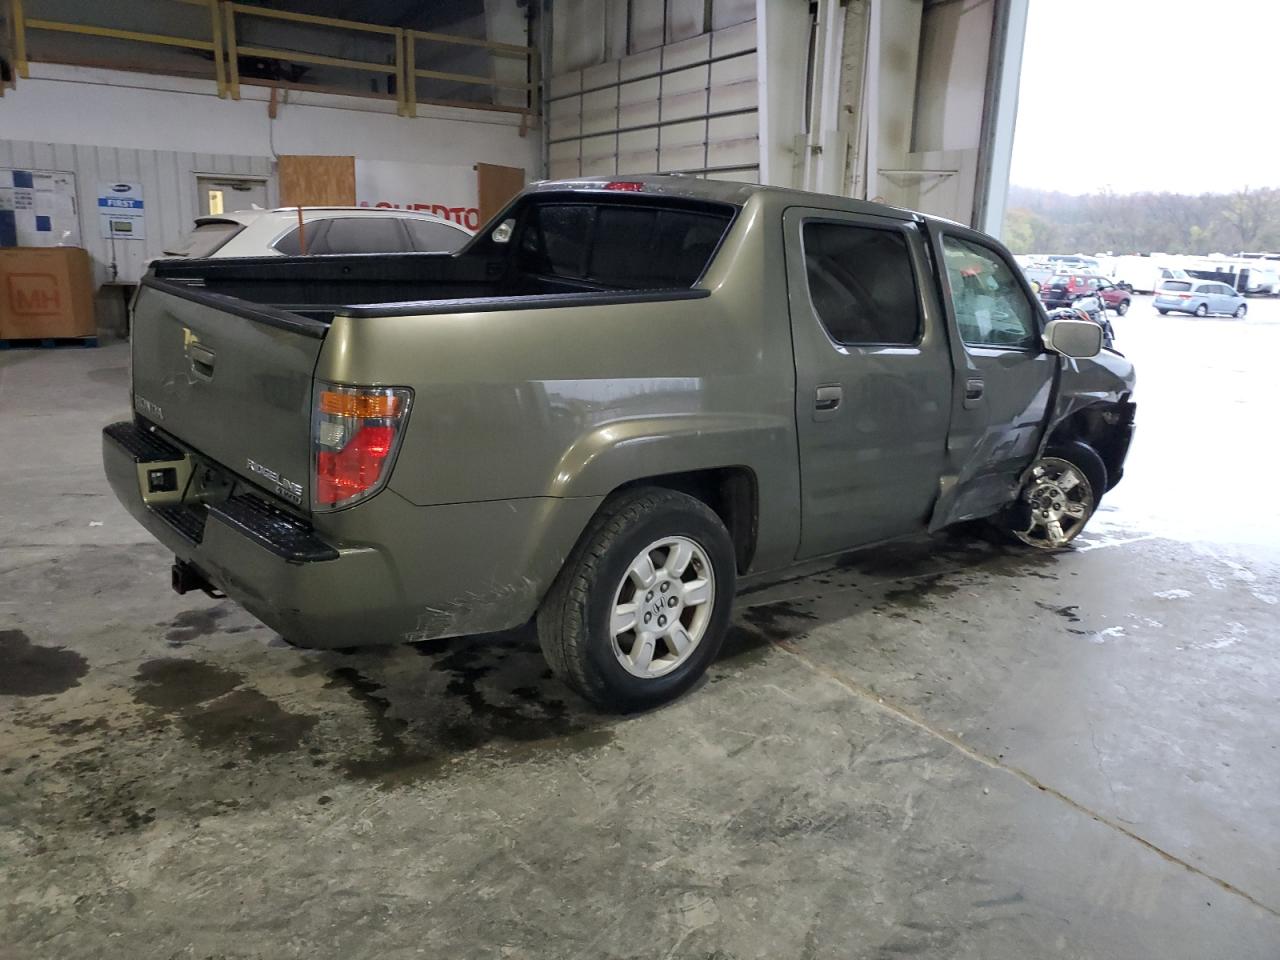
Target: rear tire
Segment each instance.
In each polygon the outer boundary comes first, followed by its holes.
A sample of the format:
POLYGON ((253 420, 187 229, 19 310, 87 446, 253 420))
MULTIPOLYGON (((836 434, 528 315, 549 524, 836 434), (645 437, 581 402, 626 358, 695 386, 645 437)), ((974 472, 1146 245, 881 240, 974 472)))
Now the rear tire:
POLYGON ((693 686, 717 656, 728 627, 736 579, 733 543, 720 518, 703 502, 677 491, 652 487, 629 490, 610 499, 602 506, 575 547, 537 613, 537 631, 543 654, 553 671, 586 700, 604 710, 631 711, 655 706, 673 699, 693 686))
POLYGON ((1118 316, 1124 316, 1128 311, 1130 307, 1130 300, 1122 300, 1115 308, 1118 316))
POLYGON ((1079 440, 1048 446, 1016 501, 994 518, 994 524, 1010 537, 1036 549, 1055 550, 1064 548, 1079 535, 1095 512, 1108 483, 1107 467, 1094 449, 1079 440))
POLYGON ((1194 312, 1194 315, 1199 318, 1205 318, 1208 314, 1207 304, 1202 303, 1197 306, 1194 312))
POLYGON ((1233 315, 1235 319, 1244 319, 1247 313, 1247 305, 1241 304, 1235 311, 1233 315))
POLYGON ((1158 313, 1163 316, 1168 316, 1169 310, 1162 308, 1157 308, 1158 313))

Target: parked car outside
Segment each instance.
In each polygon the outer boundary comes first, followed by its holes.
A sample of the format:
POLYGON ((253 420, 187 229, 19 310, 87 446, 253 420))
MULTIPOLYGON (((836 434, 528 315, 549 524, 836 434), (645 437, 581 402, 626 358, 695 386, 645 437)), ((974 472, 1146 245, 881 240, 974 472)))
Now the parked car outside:
POLYGON ((1022 271, 1035 293, 1039 294, 1045 283, 1055 276, 1058 272, 1059 268, 1051 264, 1033 263, 1022 266, 1022 271))
POLYGON ((204 258, 295 256, 304 252, 309 255, 416 252, 454 252, 467 242, 473 233, 458 224, 428 213, 396 209, 351 207, 302 207, 303 223, 299 228, 297 206, 267 210, 245 210, 196 218, 194 229, 163 252, 167 257, 204 258))
POLYGON ((961 225, 865 201, 726 182, 664 176, 540 183, 524 191, 458 254, 157 261, 135 301, 131 386, 133 418, 105 428, 102 459, 112 489, 133 516, 174 554, 173 587, 224 592, 296 645, 334 648, 493 633, 534 621, 548 666, 590 702, 615 710, 653 706, 689 690, 718 655, 739 584, 779 579, 797 564, 983 517, 1022 544, 1056 551, 1072 542, 1122 475, 1134 421, 1132 362, 1103 346, 1096 323, 1046 317, 1005 247, 961 225))
POLYGON ((1228 315, 1242 320, 1248 313, 1244 295, 1222 282, 1190 280, 1166 281, 1156 293, 1153 305, 1162 316, 1172 312, 1191 314, 1201 318, 1210 315, 1228 315))
POLYGON ((1092 275, 1069 274, 1053 276, 1039 291, 1040 297, 1046 308, 1052 309, 1070 305, 1081 298, 1095 296, 1099 298, 1107 309, 1111 309, 1121 316, 1127 313, 1131 303, 1132 291, 1127 283, 1116 284, 1105 278, 1092 275))

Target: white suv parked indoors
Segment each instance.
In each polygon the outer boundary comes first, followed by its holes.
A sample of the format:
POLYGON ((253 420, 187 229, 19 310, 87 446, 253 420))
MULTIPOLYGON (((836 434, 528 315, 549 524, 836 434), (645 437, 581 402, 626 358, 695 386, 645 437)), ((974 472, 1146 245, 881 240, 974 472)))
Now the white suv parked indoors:
POLYGON ((454 252, 469 240, 473 232, 457 224, 432 214, 388 208, 336 207, 302 207, 303 224, 300 231, 297 206, 270 210, 255 209, 198 217, 193 230, 163 252, 165 257, 209 258, 274 256, 295 256, 304 253, 310 255, 401 252, 454 252))

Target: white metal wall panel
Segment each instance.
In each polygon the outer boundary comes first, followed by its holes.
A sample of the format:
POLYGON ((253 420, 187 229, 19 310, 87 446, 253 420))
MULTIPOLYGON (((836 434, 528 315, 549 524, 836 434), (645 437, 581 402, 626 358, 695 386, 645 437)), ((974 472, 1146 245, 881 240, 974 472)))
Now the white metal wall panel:
MULTIPOLYGON (((759 175, 759 94, 755 20, 737 21, 732 14, 723 29, 700 34, 610 61, 561 71, 554 60, 548 90, 548 171, 550 177, 605 176, 617 173, 683 172, 704 175, 722 173, 757 182, 759 175)), ((633 0, 631 7, 632 47, 636 50, 637 15, 649 30, 649 15, 663 6, 658 0, 651 7, 633 0)), ((667 28, 670 33, 672 5, 667 6, 667 28)), ((689 6, 688 13, 706 8, 700 3, 689 6)))
POLYGON ((0 140, 0 167, 51 169, 71 171, 76 175, 78 194, 77 202, 82 240, 94 263, 97 284, 109 280, 112 260, 111 242, 100 237, 96 200, 100 182, 131 181, 142 183, 146 217, 146 240, 115 240, 115 260, 120 281, 135 282, 141 278, 149 260, 161 256, 164 247, 189 230, 198 212, 197 175, 207 173, 233 175, 267 179, 269 203, 277 203, 276 185, 271 158, 142 150, 108 147, 0 140))
POLYGON ((666 23, 666 42, 672 44, 702 34, 705 12, 705 0, 667 0, 666 23))

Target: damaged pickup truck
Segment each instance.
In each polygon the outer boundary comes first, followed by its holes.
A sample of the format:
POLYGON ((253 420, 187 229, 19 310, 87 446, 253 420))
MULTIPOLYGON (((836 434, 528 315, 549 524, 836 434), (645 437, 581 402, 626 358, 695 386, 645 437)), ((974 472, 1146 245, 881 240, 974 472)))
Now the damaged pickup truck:
POLYGON ((559 676, 595 705, 626 710, 661 702, 690 687, 718 654, 738 585, 772 577, 795 563, 982 517, 1034 548, 1062 548, 1079 533, 1121 474, 1133 426, 1133 368, 1089 321, 1048 320, 1008 252, 992 239, 953 223, 855 200, 676 176, 541 183, 522 193, 459 253, 158 262, 134 304, 131 420, 104 429, 105 474, 128 510, 175 554, 174 587, 227 594, 294 644, 328 648, 497 632, 535 619, 545 657, 559 676))

